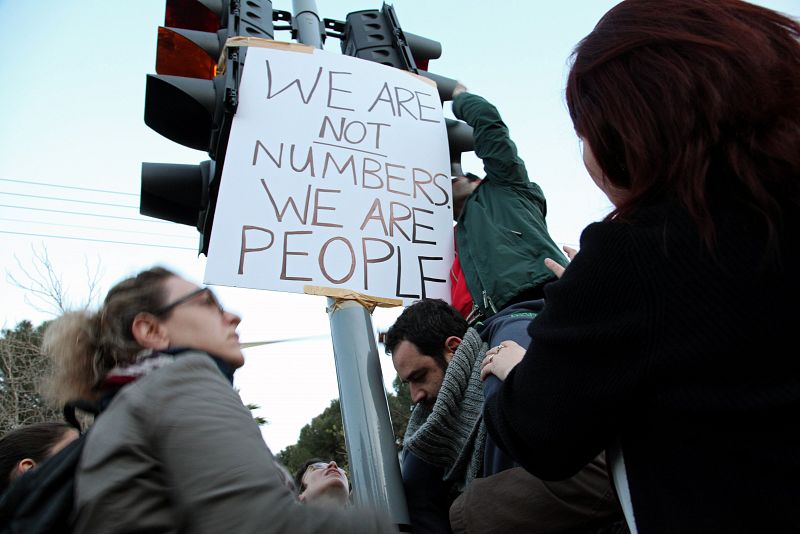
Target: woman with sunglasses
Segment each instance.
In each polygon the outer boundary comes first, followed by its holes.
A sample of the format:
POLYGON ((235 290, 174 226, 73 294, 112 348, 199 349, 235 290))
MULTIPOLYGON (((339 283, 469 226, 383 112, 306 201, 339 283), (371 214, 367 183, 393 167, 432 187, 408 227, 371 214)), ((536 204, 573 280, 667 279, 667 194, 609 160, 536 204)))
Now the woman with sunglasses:
POLYGON ((103 411, 90 430, 76 477, 74 532, 271 532, 312 533, 319 532, 366 533, 394 531, 389 522, 368 511, 312 510, 299 504, 284 469, 275 461, 248 409, 244 406, 232 386, 232 373, 244 363, 236 329, 241 317, 224 310, 208 288, 200 288, 163 268, 149 269, 112 287, 98 313, 71 312, 52 322, 45 334, 43 350, 53 358, 54 372, 49 388, 54 400, 64 402, 77 399, 96 402, 103 411))

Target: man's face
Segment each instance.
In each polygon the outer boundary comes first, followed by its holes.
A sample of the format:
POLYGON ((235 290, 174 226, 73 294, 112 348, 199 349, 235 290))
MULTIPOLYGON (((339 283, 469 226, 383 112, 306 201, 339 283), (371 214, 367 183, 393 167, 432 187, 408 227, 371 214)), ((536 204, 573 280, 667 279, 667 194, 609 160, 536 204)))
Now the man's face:
MULTIPOLYGON (((445 371, 432 356, 422 354, 414 343, 404 340, 398 344, 392 352, 393 365, 401 380, 409 384, 411 400, 413 404, 422 403, 431 406, 435 401, 441 387, 445 371)), ((446 351, 444 356, 448 364, 452 357, 452 353, 446 351)))
POLYGON ((466 200, 479 185, 480 181, 471 181, 465 176, 454 176, 451 181, 453 194, 453 205, 454 219, 457 219, 460 215, 466 200))

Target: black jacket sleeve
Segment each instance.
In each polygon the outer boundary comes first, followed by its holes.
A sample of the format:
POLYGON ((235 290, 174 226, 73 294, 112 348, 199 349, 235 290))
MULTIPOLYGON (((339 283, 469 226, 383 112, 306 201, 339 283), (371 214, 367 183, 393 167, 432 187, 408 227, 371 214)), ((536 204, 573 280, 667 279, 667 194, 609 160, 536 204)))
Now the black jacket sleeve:
POLYGON ((453 499, 451 495, 452 483, 443 481, 444 469, 427 463, 407 450, 403 453, 402 468, 403 481, 410 520, 415 532, 430 534, 452 534, 449 518, 449 509, 453 499))
POLYGON ((487 400, 485 407, 486 424, 490 433, 508 453, 530 472, 546 480, 558 480, 572 476, 606 448, 625 420, 635 416, 637 392, 644 386, 648 365, 648 343, 652 343, 656 312, 650 308, 656 300, 648 291, 637 268, 628 233, 624 225, 614 222, 591 225, 582 235, 580 252, 569 266, 561 279, 546 288, 545 309, 531 324, 532 343, 523 359, 508 376, 500 392, 487 400))

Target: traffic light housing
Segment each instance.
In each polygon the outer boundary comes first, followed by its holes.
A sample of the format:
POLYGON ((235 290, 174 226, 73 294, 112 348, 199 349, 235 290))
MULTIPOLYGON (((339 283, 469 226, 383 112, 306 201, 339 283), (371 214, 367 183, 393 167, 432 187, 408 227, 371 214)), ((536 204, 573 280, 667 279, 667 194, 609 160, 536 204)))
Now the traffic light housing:
POLYGON ((442 50, 439 42, 402 30, 394 8, 390 5, 384 4, 381 10, 364 10, 349 13, 346 18, 341 39, 341 46, 343 54, 379 63, 419 74, 436 82, 442 102, 452 99, 452 94, 457 84, 457 80, 427 72, 429 61, 440 57, 442 50))
POLYGON ((198 224, 198 213, 207 208, 209 187, 214 175, 215 165, 213 161, 207 160, 198 165, 142 163, 141 211, 144 215, 177 223, 194 226, 198 224))
MULTIPOLYGON (((416 73, 436 82, 441 102, 452 100, 457 80, 428 72, 429 61, 441 57, 442 48, 439 42, 402 30, 394 8, 390 5, 384 4, 381 10, 363 10, 349 13, 342 27, 341 46, 343 54, 375 62, 416 73)), ((451 174, 456 175, 464 175, 461 166, 461 153, 474 150, 472 128, 462 121, 446 119, 451 163, 451 174)))
POLYGON ((238 103, 238 89, 246 48, 224 48, 228 37, 245 36, 272 39, 274 35, 272 2, 268 0, 166 0, 164 27, 159 27, 156 66, 156 74, 147 76, 144 119, 148 126, 165 137, 187 147, 207 152, 212 159, 197 165, 183 165, 143 163, 140 213, 174 222, 195 226, 200 233, 199 253, 207 254, 217 196, 232 119, 238 103), (222 73, 217 69, 222 58, 226 67, 222 73))

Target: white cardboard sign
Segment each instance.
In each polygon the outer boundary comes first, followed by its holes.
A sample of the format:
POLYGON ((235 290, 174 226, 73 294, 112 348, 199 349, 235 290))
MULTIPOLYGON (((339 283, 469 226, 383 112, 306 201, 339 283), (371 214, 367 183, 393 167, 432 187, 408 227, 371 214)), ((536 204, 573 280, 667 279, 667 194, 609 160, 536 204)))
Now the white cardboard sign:
POLYGON ((205 275, 205 283, 302 293, 305 285, 347 289, 374 296, 408 300, 425 297, 449 299, 449 271, 453 258, 452 205, 446 128, 436 87, 407 72, 351 57, 308 49, 249 48, 240 86, 240 101, 232 125, 218 199, 205 275))

